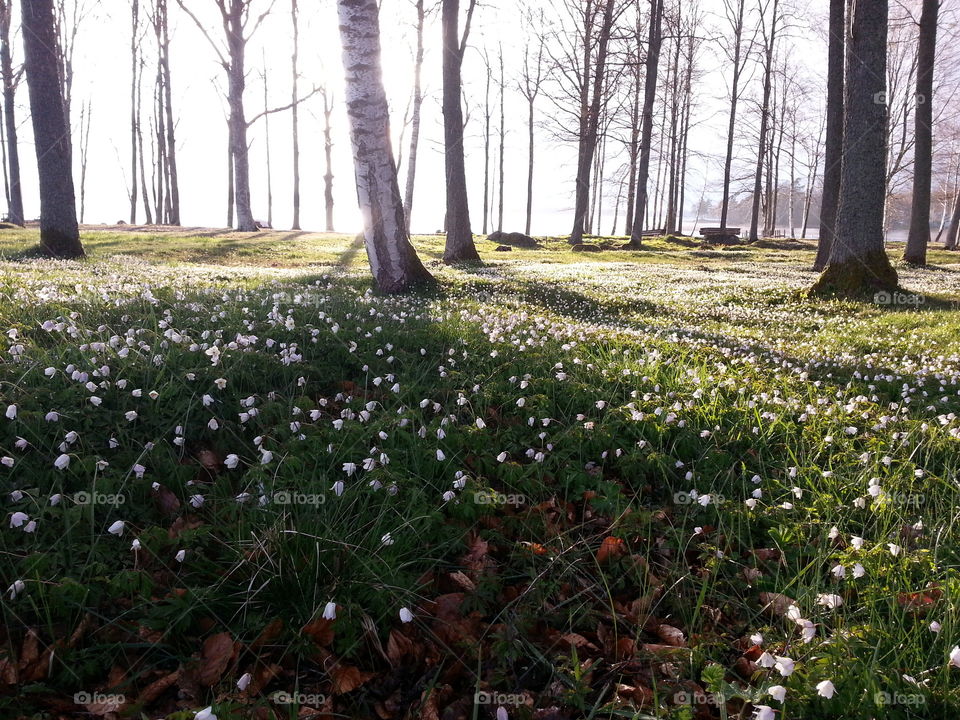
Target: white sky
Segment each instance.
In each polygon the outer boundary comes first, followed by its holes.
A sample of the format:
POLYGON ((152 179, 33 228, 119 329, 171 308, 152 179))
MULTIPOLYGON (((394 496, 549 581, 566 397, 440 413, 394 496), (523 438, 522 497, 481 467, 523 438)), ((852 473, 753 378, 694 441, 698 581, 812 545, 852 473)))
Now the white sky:
MULTIPOLYGON (((86 0, 96 5, 95 16, 85 22, 78 37, 73 107, 74 145, 78 150, 80 106, 89 99, 92 103, 91 157, 88 170, 86 223, 128 221, 127 176, 129 172, 129 5, 127 0, 86 0)), ((226 129, 223 73, 211 48, 189 18, 170 0, 173 76, 183 224, 222 227, 226 221, 226 129)), ((508 0, 489 0, 478 12, 464 69, 469 118, 466 145, 473 228, 478 233, 482 226, 484 65, 478 48, 502 43, 507 60, 507 122, 505 230, 523 230, 526 196, 527 143, 525 102, 516 89, 526 31, 517 4, 508 0)), ((333 0, 301 0, 301 93, 326 81, 336 96, 334 123, 335 220, 338 231, 359 231, 348 134, 342 104, 342 70, 335 6, 333 0)), ((432 232, 441 227, 444 209, 440 88, 439 21, 435 14, 427 28, 424 78, 427 97, 424 105, 413 232, 432 232)), ((725 76, 708 42, 700 61, 708 74, 700 86, 697 127, 690 142, 693 150, 687 194, 689 208, 705 188, 717 185, 725 115, 725 76)), ((554 142, 546 131, 538 131, 533 233, 569 232, 576 150, 571 145, 554 142)), ((278 0, 273 16, 266 20, 248 50, 247 115, 263 110, 262 53, 266 47, 272 106, 288 104, 291 90, 289 1, 278 0)), ((385 83, 390 98, 395 139, 399 132, 412 88, 415 11, 411 0, 383 0, 381 24, 383 34, 385 83)), ((306 229, 323 229, 323 188, 322 101, 316 95, 301 110, 302 225, 306 229)), ((292 218, 290 113, 270 116, 275 228, 288 227, 292 218)), ((822 34, 827 0, 810 0, 810 9, 794 32, 807 36, 801 61, 807 73, 816 74, 825 62, 826 44, 817 36, 822 34)), ((23 84, 18 94, 26 217, 39 215, 32 137, 26 105, 27 90, 23 84)), ((253 204, 255 218, 266 219, 265 125, 261 119, 250 131, 253 204)), ((212 0, 190 0, 191 7, 217 31, 217 16, 212 0)), ((601 231, 611 230, 615 190, 604 204, 601 231)), ((401 146, 394 142, 395 155, 402 154, 401 189, 406 177, 407 134, 401 146)), ((550 102, 544 98, 538 102, 538 120, 549 122, 550 102)), ((719 13, 723 0, 701 0, 707 13, 719 13)), ((145 112, 152 93, 152 68, 145 74, 145 112)), ((266 8, 270 0, 255 0, 254 7, 266 8)), ((153 49, 147 45, 148 63, 153 61, 153 49)), ((810 99, 814 112, 822 98, 810 99)), ((496 132, 499 111, 497 107, 492 128, 496 132)), ((743 162, 755 162, 750 151, 743 162)), ((75 177, 79 178, 79 161, 75 161, 75 177)))

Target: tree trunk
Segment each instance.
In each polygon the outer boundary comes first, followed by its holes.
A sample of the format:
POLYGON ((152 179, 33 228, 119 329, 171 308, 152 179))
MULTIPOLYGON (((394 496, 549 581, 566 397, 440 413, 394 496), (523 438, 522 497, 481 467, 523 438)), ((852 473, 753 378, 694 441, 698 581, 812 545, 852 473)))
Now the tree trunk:
POLYGON ((155 20, 158 43, 159 65, 163 85, 165 117, 158 121, 166 123, 166 156, 168 189, 167 193, 168 205, 168 213, 167 222, 172 225, 181 225, 180 201, 174 118, 172 102, 172 74, 170 68, 170 44, 167 0, 156 0, 156 16, 155 20))
POLYGON ((680 57, 681 43, 680 4, 677 8, 677 31, 675 41, 675 50, 672 74, 670 114, 671 118, 670 127, 669 159, 668 168, 668 188, 665 221, 663 225, 666 235, 671 235, 675 233, 676 210, 676 188, 678 176, 678 126, 680 57))
POLYGON ((527 185, 526 219, 525 224, 525 234, 529 236, 531 232, 532 218, 533 190, 535 149, 534 144, 534 102, 531 98, 528 103, 528 162, 527 185))
POLYGON ((958 188, 957 196, 955 200, 955 204, 945 242, 945 249, 950 250, 956 250, 960 243, 960 188, 958 188))
POLYGON ((9 172, 10 197, 9 210, 10 222, 22 226, 25 222, 22 194, 21 177, 15 104, 16 81, 13 74, 10 43, 11 16, 13 0, 4 0, 0 5, 0 75, 2 75, 4 102, 4 119, 8 154, 7 165, 9 172))
POLYGON ((923 0, 918 46, 915 122, 914 175, 911 221, 904 260, 917 265, 925 265, 927 246, 930 240, 930 209, 932 170, 932 101, 938 15, 940 0, 923 0))
MULTIPOLYGON (((759 221, 761 196, 763 165, 767 147, 766 143, 768 131, 773 70, 773 61, 776 38, 776 33, 779 5, 778 0, 773 0, 771 27, 769 35, 766 39, 764 64, 763 91, 761 107, 761 121, 760 125, 758 157, 755 174, 749 240, 753 242, 759 240, 759 221)), ((776 222, 774 217, 773 224, 776 222)))
MULTIPOLYGON (((605 83, 605 68, 609 42, 612 30, 615 0, 605 0, 603 20, 597 42, 597 54, 592 83, 592 98, 588 112, 585 133, 580 139, 580 144, 575 194, 574 224, 569 240, 569 244, 579 244, 582 240, 589 207, 590 195, 591 171, 598 141, 598 130, 605 83)), ((585 75, 582 82, 588 82, 589 75, 585 75)))
MULTIPOLYGON (((266 169, 267 201, 267 225, 272 228, 273 226, 273 195, 272 172, 272 162, 270 142, 270 122, 269 101, 268 80, 266 68, 266 58, 264 53, 264 106, 266 169)), ((294 98, 294 109, 296 106, 296 98, 294 98)))
POLYGON ((643 229, 648 195, 648 186, 653 120, 653 110, 656 97, 657 83, 657 75, 662 39, 663 0, 650 0, 651 10, 644 88, 644 98, 636 195, 630 245, 636 247, 641 246, 643 229))
POLYGON ((334 177, 332 167, 332 125, 331 120, 333 109, 332 97, 329 99, 325 86, 322 91, 324 106, 324 142, 325 164, 324 186, 325 206, 325 232, 334 232, 334 206, 333 183, 334 177))
POLYGON ((139 55, 138 49, 139 23, 139 0, 131 0, 131 68, 132 72, 131 81, 131 176, 132 180, 130 190, 130 224, 135 226, 137 215, 138 193, 138 138, 139 128, 138 77, 139 55))
POLYGON ((380 36, 377 0, 337 0, 346 82, 346 106, 350 124, 359 205, 364 218, 364 237, 371 270, 378 288, 384 292, 401 292, 419 284, 431 282, 433 278, 422 264, 409 240, 390 139, 388 104, 382 81, 380 36))
POLYGON ((740 64, 742 51, 745 5, 745 0, 739 0, 737 18, 733 29, 734 39, 733 78, 732 82, 726 153, 724 164, 724 172, 720 227, 726 228, 729 207, 730 187, 737 109, 739 97, 739 82, 742 68, 740 64))
POLYGON ((58 68, 58 41, 55 28, 52 0, 22 0, 21 5, 26 71, 39 175, 41 211, 40 232, 40 245, 46 254, 60 258, 82 257, 84 253, 80 240, 76 209, 76 201, 72 172, 70 132, 63 109, 64 103, 58 68))
MULTIPOLYGON (((627 202, 625 212, 625 235, 631 236, 634 216, 634 205, 636 194, 636 179, 640 140, 640 86, 639 59, 637 59, 636 66, 634 73, 631 113, 630 138, 628 148, 628 159, 627 202)), ((637 35, 637 41, 639 45, 639 29, 637 35)))
POLYGON ((241 0, 231 0, 225 20, 230 61, 228 71, 228 97, 230 112, 230 130, 234 168, 235 198, 237 229, 242 232, 254 232, 257 228, 251 207, 250 176, 247 135, 248 125, 245 114, 244 103, 245 79, 245 53, 247 39, 244 34, 244 25, 242 13, 244 4, 241 0))
POLYGON ((424 58, 424 35, 425 15, 424 0, 417 0, 416 4, 417 16, 417 48, 415 61, 414 82, 414 88, 409 155, 404 204, 407 221, 407 231, 410 232, 411 228, 417 161, 421 123, 421 110, 423 102, 422 81, 422 69, 424 58))
POLYGON ((291 0, 291 17, 293 32, 293 47, 291 59, 292 71, 292 101, 291 110, 292 114, 293 190, 293 215, 292 230, 301 230, 300 209, 301 203, 300 184, 299 108, 298 86, 299 74, 298 66, 299 46, 298 0, 291 0))
POLYGON ((490 155, 491 133, 491 116, 490 93, 492 81, 492 71, 485 48, 484 57, 487 73, 485 91, 484 114, 485 121, 484 132, 484 181, 482 235, 487 235, 489 230, 490 184, 490 155))
POLYGON ((831 255, 831 248, 836 231, 840 186, 843 138, 844 104, 845 0, 830 0, 829 31, 829 47, 827 87, 826 133, 824 155, 824 173, 819 232, 818 249, 814 265, 814 270, 824 270, 831 255))
POLYGON ((504 167, 505 153, 505 88, 504 65, 502 45, 499 52, 500 78, 500 128, 499 139, 500 143, 499 152, 499 184, 498 231, 503 232, 505 171, 504 167))
POLYGON ((92 104, 89 100, 87 104, 81 107, 80 128, 81 137, 80 156, 80 161, 81 165, 79 194, 80 199, 79 222, 84 223, 86 205, 85 204, 86 195, 85 191, 89 156, 89 145, 92 109, 92 104))
POLYGON ((854 295, 871 290, 891 290, 897 288, 897 274, 891 265, 884 248, 883 224, 886 184, 886 141, 888 116, 885 102, 888 0, 874 0, 870 4, 858 2, 852 6, 845 65, 845 102, 841 181, 836 236, 832 245, 828 266, 814 287, 815 292, 854 295))
MULTIPOLYGON (((471 232, 463 146, 464 124, 461 102, 461 69, 466 38, 461 40, 459 32, 459 0, 443 0, 442 7, 443 54, 443 105, 445 149, 447 232, 443 261, 448 264, 480 260, 471 232)), ((471 0, 471 11, 475 1, 471 0)))
POLYGON ((235 196, 234 171, 233 146, 232 133, 228 140, 228 177, 227 188, 228 192, 227 203, 227 227, 232 228, 234 224, 235 196))

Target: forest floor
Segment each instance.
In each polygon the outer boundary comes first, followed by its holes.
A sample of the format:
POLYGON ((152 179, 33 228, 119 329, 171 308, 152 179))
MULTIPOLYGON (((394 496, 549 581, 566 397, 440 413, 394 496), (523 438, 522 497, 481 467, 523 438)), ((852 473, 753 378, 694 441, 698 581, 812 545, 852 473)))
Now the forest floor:
POLYGON ((344 235, 86 227, 84 262, 57 262, 35 257, 36 229, 0 231, 0 327, 7 339, 0 365, 0 592, 0 717, 192 719, 201 710, 226 718, 728 718, 951 718, 960 708, 960 543, 960 255, 934 250, 927 270, 898 266, 904 292, 856 302, 809 298, 814 243, 785 241, 704 250, 696 241, 652 239, 645 250, 574 253, 560 239, 542 239, 542 249, 501 252, 479 240, 484 266, 451 269, 441 265, 442 237, 417 236, 418 251, 442 282, 431 294, 384 297, 371 293, 362 244, 344 235))

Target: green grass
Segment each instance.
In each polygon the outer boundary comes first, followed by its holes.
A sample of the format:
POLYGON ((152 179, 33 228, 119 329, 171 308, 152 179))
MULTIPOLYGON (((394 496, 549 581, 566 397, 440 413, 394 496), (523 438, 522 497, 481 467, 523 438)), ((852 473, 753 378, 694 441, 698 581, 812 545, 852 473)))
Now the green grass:
POLYGON ((959 642, 957 517, 960 456, 960 281, 950 253, 933 252, 936 269, 899 268, 906 294, 895 304, 810 299, 812 246, 709 250, 656 239, 644 251, 573 254, 561 240, 544 240, 544 250, 499 253, 481 241, 484 268, 445 269, 439 237, 414 239, 442 283, 431 296, 380 297, 369 291, 363 248, 346 236, 89 232, 86 261, 65 263, 28 258, 36 232, 0 233, 0 326, 7 340, 0 362, 0 453, 12 466, 0 465, 0 589, 24 583, 2 597, 0 715, 38 718, 83 713, 75 693, 111 695, 126 716, 189 718, 208 705, 222 718, 298 717, 299 703, 279 703, 279 692, 346 717, 455 716, 493 718, 497 705, 475 704, 475 693, 494 693, 512 717, 631 718, 750 717, 755 705, 771 705, 781 718, 949 717, 960 707, 951 649, 959 642), (765 593, 782 593, 815 628, 810 643, 765 593), (789 677, 757 660, 763 650, 797 661, 789 677), (815 686, 828 679, 837 687, 832 700, 819 697, 815 686), (787 687, 783 705, 766 693, 775 684, 787 687), (835 609, 819 604, 825 594, 843 600, 835 609), (242 693, 235 684, 247 672, 254 680, 242 693), (332 600, 337 619, 321 619, 332 600))

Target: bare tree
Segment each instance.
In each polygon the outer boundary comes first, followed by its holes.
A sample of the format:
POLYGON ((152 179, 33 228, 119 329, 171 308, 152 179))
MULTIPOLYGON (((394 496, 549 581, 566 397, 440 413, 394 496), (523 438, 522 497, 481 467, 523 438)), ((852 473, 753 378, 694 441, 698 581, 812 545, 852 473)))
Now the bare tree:
POLYGON ((58 40, 54 20, 53 0, 21 0, 26 71, 39 175, 41 211, 40 230, 40 246, 46 253, 55 257, 67 258, 84 256, 80 239, 72 172, 70 130, 66 118, 59 72, 59 59, 58 40))
POLYGON ((9 192, 9 219, 12 224, 23 225, 25 221, 22 195, 20 163, 16 117, 15 93, 19 82, 19 73, 14 73, 10 40, 13 0, 0 0, 0 78, 3 84, 3 96, 4 126, 7 154, 6 168, 8 172, 9 192))
POLYGON ((185 0, 177 0, 178 5, 194 22, 213 48, 228 78, 229 131, 234 180, 234 198, 237 216, 237 229, 244 232, 254 232, 257 228, 251 208, 250 177, 247 134, 249 123, 246 118, 244 106, 244 94, 246 83, 245 58, 247 43, 270 12, 275 2, 271 1, 260 15, 255 16, 250 13, 255 0, 212 0, 220 13, 224 37, 223 44, 214 40, 207 28, 186 5, 185 0))
POLYGON ((407 230, 410 231, 413 205, 418 151, 420 135, 423 98, 422 79, 422 69, 424 58, 424 35, 425 15, 424 0, 415 0, 415 6, 417 14, 417 42, 414 67, 414 86, 412 102, 411 134, 405 192, 405 200, 404 204, 407 220, 407 230))
MULTIPOLYGON (((524 58, 521 79, 519 85, 521 93, 527 102, 528 108, 528 161, 525 233, 529 236, 531 232, 532 218, 535 147, 534 133, 535 127, 535 103, 540 92, 543 80, 544 62, 544 39, 542 35, 536 34, 537 44, 535 56, 532 51, 529 36, 524 48, 524 58)), ((541 8, 538 20, 532 13, 528 13, 528 26, 533 27, 538 24, 542 27, 545 23, 543 10, 541 8)))
POLYGON ((904 260, 913 264, 926 265, 926 252, 930 237, 930 210, 933 150, 932 128, 933 120, 932 110, 934 66, 935 62, 937 28, 940 0, 923 0, 921 16, 918 48, 915 122, 914 175, 911 220, 904 260))
POLYGON ((648 199, 648 187, 653 121, 653 114, 656 95, 659 60, 662 43, 663 0, 650 0, 651 9, 648 32, 648 40, 644 86, 644 97, 636 189, 630 246, 641 247, 644 221, 648 199))
POLYGON ((432 277, 421 262, 409 240, 390 139, 388 106, 382 80, 379 19, 377 0, 337 0, 346 82, 346 105, 350 124, 359 204, 364 218, 364 237, 371 270, 378 288, 384 292, 402 292, 414 286, 432 281, 432 277))
POLYGON ((291 112, 292 116, 293 170, 293 215, 292 230, 301 230, 300 212, 301 208, 299 122, 298 83, 299 79, 299 39, 298 0, 291 0, 292 39, 293 43, 291 60, 292 70, 292 103, 291 112))
POLYGON ((332 153, 333 144, 332 139, 332 126, 331 121, 333 109, 333 96, 329 95, 325 85, 321 88, 324 110, 324 137, 325 171, 324 179, 325 193, 325 232, 334 232, 334 207, 332 153))
POLYGON ((885 152, 888 112, 885 102, 888 0, 875 0, 871 3, 854 3, 851 8, 845 63, 845 90, 841 185, 836 235, 832 244, 829 264, 812 290, 822 293, 857 294, 870 289, 890 290, 897 286, 897 274, 889 262, 883 243, 883 210, 885 202, 886 168, 885 152))
POLYGON ((826 124, 825 128, 824 173, 819 232, 818 249, 814 265, 814 270, 824 270, 830 257, 831 248, 836 231, 836 223, 839 200, 843 138, 844 98, 845 0, 830 0, 826 124))
POLYGON ((505 115, 505 70, 502 44, 500 44, 498 53, 500 74, 499 79, 500 105, 499 150, 499 192, 498 219, 497 228, 499 232, 503 232, 504 206, 505 166, 505 140, 506 136, 505 115))
POLYGON ((80 199, 79 222, 84 223, 86 204, 86 182, 90 152, 90 132, 92 117, 92 101, 88 99, 86 103, 81 106, 80 123, 80 176, 79 191, 80 199))
POLYGON ((460 0, 442 0, 443 63, 443 105, 445 148, 446 192, 446 219, 447 233, 443 259, 446 264, 480 260, 473 239, 470 223, 463 144, 464 124, 461 102, 461 70, 473 16, 476 6, 476 0, 469 0, 462 37, 459 32, 460 0))
MULTIPOLYGON (((774 67, 774 54, 777 37, 777 26, 779 18, 779 0, 772 0, 772 9, 768 31, 766 5, 760 4, 760 20, 764 41, 764 58, 763 95, 760 110, 760 123, 758 157, 756 167, 749 239, 754 242, 760 238, 758 234, 764 158, 767 151, 767 144, 768 127, 770 119, 770 101, 774 67)), ((775 225, 775 211, 772 214, 775 225)))

